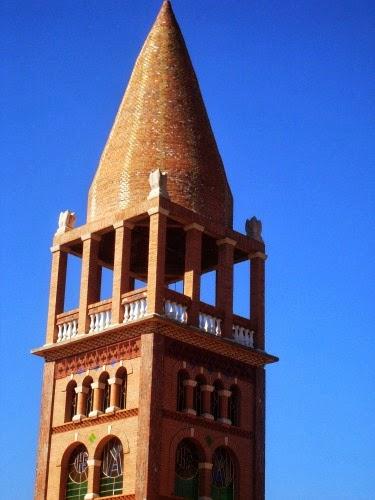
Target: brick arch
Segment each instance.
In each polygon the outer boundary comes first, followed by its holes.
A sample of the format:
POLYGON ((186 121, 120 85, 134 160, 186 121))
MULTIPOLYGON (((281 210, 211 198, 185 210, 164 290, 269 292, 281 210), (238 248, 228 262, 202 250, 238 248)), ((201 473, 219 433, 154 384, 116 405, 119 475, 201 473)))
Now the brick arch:
POLYGON ((70 458, 75 449, 81 446, 83 446, 86 450, 88 454, 87 446, 81 441, 75 441, 70 444, 65 450, 61 458, 60 464, 60 479, 59 496, 59 500, 64 500, 65 496, 65 493, 67 477, 68 466, 70 458))
POLYGON ((175 460, 177 448, 179 444, 182 440, 187 439, 194 443, 197 448, 201 458, 202 462, 207 462, 208 451, 207 447, 202 444, 198 439, 191 435, 191 426, 187 426, 178 430, 172 437, 170 441, 169 448, 168 458, 169 484, 169 490, 174 491, 175 470, 175 460))
POLYGON ((76 396, 75 389, 77 386, 77 382, 75 379, 71 379, 67 384, 66 386, 65 393, 65 405, 64 422, 68 422, 72 420, 72 415, 71 414, 72 406, 75 399, 76 402, 76 396))
MULTIPOLYGON (((124 445, 124 440, 113 434, 109 434, 100 440, 95 449, 93 456, 95 460, 102 460, 103 451, 105 447, 111 440, 115 439, 121 443, 123 450, 122 457, 123 475, 125 476, 126 473, 124 465, 125 459, 125 454, 129 452, 129 445, 127 440, 125 447, 124 445)), ((100 482, 101 466, 95 466, 94 471, 93 483, 94 485, 94 491, 98 493, 100 488, 100 482)))

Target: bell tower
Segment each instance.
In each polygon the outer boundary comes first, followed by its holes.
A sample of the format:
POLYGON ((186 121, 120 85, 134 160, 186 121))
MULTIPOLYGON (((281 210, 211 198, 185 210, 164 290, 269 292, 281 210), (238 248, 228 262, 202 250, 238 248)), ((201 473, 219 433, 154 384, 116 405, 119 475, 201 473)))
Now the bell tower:
POLYGON ((264 500, 265 365, 278 359, 265 352, 264 317, 264 270, 266 257, 260 222, 255 217, 247 221, 245 235, 232 229, 232 196, 190 58, 169 1, 165 0, 139 55, 90 188, 86 223, 75 228, 75 215, 68 211, 61 213, 51 249, 52 265, 46 343, 32 352, 45 358, 35 496, 36 500, 89 500, 100 497, 122 500, 193 499, 264 500), (233 270, 236 263, 250 261, 249 316, 243 317, 233 314, 233 270), (68 262, 73 255, 81 264, 79 298, 75 308, 66 310, 65 294, 68 262), (201 301, 201 278, 208 272, 216 275, 214 304, 201 301), (103 272, 112 275, 112 290, 110 299, 101 296, 103 272))

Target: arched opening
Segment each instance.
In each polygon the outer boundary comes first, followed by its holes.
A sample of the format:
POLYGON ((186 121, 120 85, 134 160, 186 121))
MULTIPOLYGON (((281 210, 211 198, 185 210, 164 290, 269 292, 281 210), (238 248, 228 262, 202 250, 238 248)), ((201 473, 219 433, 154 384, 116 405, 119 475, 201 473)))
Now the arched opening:
POLYGON ((183 439, 179 444, 176 451, 175 464, 175 489, 174 493, 176 496, 191 500, 195 500, 199 498, 199 463, 201 459, 197 446, 190 439, 183 439))
POLYGON ((222 381, 218 380, 216 380, 213 385, 214 389, 212 394, 211 405, 211 414, 213 415, 214 419, 214 420, 218 420, 220 417, 220 400, 219 391, 223 390, 223 385, 222 381))
POLYGON ((177 378, 177 411, 184 411, 186 408, 186 390, 184 385, 184 381, 188 379, 189 377, 188 373, 184 370, 180 370, 178 373, 177 378))
POLYGON ((66 390, 66 396, 65 413, 64 422, 68 422, 73 420, 73 416, 77 413, 77 399, 78 395, 75 390, 77 386, 77 383, 73 380, 71 380, 68 384, 66 390))
POLYGON ((194 402, 196 413, 197 417, 198 416, 202 415, 204 411, 203 408, 203 399, 202 388, 201 390, 202 385, 206 385, 206 381, 204 377, 200 375, 195 378, 197 379, 196 380, 197 384, 194 390, 194 402))
POLYGON ((91 386, 92 382, 93 384, 93 379, 90 377, 86 377, 83 382, 82 384, 84 391, 84 395, 86 399, 84 407, 85 412, 85 416, 89 416, 89 414, 93 409, 93 390, 91 386))
POLYGON ((99 379, 99 383, 103 384, 104 386, 102 390, 101 406, 100 410, 104 413, 106 409, 110 406, 110 387, 108 382, 109 376, 110 375, 106 372, 105 372, 100 375, 99 379))
POLYGON ((236 495, 238 496, 238 492, 235 491, 236 479, 236 468, 230 452, 226 447, 220 447, 215 452, 213 456, 212 481, 212 488, 211 492, 212 500, 234 500, 236 495))
POLYGON ((123 491, 123 448, 119 438, 112 438, 105 444, 101 457, 100 480, 99 497, 105 497, 121 494, 123 491))
POLYGON ((231 424, 235 426, 239 426, 240 424, 240 393, 239 389, 237 385, 234 385, 230 387, 231 395, 228 400, 228 417, 231 421, 231 424))
POLYGON ((124 367, 120 367, 116 374, 116 378, 122 379, 119 388, 119 408, 121 409, 125 409, 127 404, 127 371, 124 367))
POLYGON ((65 491, 64 500, 83 500, 87 492, 88 480, 88 466, 87 462, 88 458, 88 453, 86 447, 80 443, 71 453, 68 462, 65 483, 65 491))

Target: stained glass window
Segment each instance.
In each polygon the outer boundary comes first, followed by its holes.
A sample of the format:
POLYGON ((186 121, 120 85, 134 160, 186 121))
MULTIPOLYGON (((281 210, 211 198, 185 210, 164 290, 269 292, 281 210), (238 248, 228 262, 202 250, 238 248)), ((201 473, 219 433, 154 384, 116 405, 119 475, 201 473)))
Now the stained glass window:
POLYGON ((194 500, 198 499, 199 495, 199 457, 196 448, 192 442, 188 440, 183 440, 179 445, 176 452, 175 477, 175 495, 185 499, 194 500))
POLYGON ((74 450, 69 460, 68 469, 65 500, 83 500, 87 492, 88 463, 87 465, 88 456, 87 449, 82 445, 74 450))
POLYGON ((229 451, 225 448, 220 448, 215 451, 213 459, 212 478, 212 500, 234 500, 235 472, 234 464, 229 451))
POLYGON ((100 488, 100 497, 110 496, 114 495, 121 494, 123 489, 123 449, 119 440, 115 438, 109 441, 103 450, 101 467, 100 488))

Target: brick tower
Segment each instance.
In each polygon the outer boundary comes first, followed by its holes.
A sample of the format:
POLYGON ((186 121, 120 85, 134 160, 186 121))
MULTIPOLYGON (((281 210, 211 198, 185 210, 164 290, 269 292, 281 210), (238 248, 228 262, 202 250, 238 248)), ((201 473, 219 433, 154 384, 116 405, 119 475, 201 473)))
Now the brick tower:
POLYGON ((232 230, 232 196, 187 49, 169 2, 165 1, 138 58, 89 191, 87 223, 75 228, 75 215, 68 211, 61 213, 52 248, 52 264, 46 344, 32 352, 45 358, 35 499, 40 500, 86 500, 103 497, 121 500, 192 499, 219 499, 260 500, 264 498, 264 365, 278 359, 264 352, 264 277, 265 249, 258 219, 247 220, 245 235, 232 230), (233 315, 233 267, 237 262, 250 261, 249 318, 233 315), (64 304, 68 260, 72 255, 81 259, 79 302, 76 309, 65 311, 64 304), (209 272, 216 273, 215 305, 200 301, 201 276, 209 272), (112 298, 103 300, 101 289, 102 269, 113 271, 112 298))

